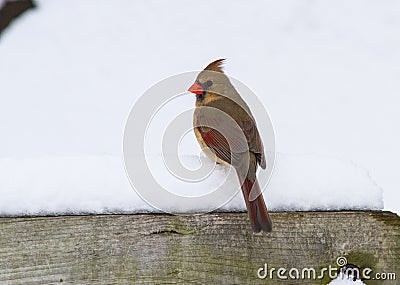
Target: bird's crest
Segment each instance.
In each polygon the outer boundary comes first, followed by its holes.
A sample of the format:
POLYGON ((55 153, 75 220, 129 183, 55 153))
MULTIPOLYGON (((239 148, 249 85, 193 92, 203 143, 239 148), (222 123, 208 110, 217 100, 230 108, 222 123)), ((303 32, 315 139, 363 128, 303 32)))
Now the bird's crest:
POLYGON ((222 69, 223 65, 225 61, 225 59, 218 59, 209 64, 204 70, 213 71, 217 72, 224 73, 222 69))

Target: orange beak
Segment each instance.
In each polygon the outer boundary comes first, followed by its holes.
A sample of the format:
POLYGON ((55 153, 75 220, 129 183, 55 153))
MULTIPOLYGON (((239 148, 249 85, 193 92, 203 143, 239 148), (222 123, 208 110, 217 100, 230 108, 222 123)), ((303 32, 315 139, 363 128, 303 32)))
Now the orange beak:
POLYGON ((202 94, 204 90, 203 89, 201 85, 195 82, 188 90, 188 91, 198 95, 202 94))

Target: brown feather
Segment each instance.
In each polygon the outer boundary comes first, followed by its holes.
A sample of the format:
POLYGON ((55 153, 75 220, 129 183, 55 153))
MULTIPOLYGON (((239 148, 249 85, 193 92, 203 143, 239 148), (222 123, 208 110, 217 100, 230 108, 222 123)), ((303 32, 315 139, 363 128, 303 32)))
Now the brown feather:
POLYGON ((222 68, 225 61, 225 59, 218 59, 208 65, 204 70, 213 71, 217 72, 224 73, 222 68))

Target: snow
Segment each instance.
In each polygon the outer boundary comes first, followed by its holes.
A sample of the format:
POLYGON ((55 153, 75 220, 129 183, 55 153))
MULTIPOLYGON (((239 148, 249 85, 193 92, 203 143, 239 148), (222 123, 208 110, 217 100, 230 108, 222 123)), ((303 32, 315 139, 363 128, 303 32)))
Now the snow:
POLYGON ((0 179, 1 190, 0 215, 42 215, 66 213, 72 214, 93 213, 118 213, 131 212, 135 209, 150 210, 149 206, 135 195, 131 189, 124 172, 122 159, 114 156, 50 156, 46 157, 26 158, 15 159, 7 158, 0 160, 0 168, 2 175, 0 179))
MULTIPOLYGON (((49 156, 25 158, 0 158, 0 194, 0 215, 33 215, 103 213, 132 213, 158 211, 139 198, 141 189, 137 189, 139 193, 133 191, 126 177, 122 157, 107 155, 101 156, 87 155, 85 156, 49 156)), ((278 154, 274 175, 264 195, 270 210, 274 211, 364 209, 382 209, 382 190, 373 182, 365 170, 353 164, 333 158, 319 157, 311 155, 288 155, 278 154), (312 178, 317 174, 318 178, 312 178)), ((201 156, 201 161, 212 169, 211 174, 205 179, 196 183, 185 182, 169 174, 160 156, 154 155, 147 158, 151 172, 159 184, 179 196, 196 197, 207 195, 218 189, 232 199, 226 204, 214 204, 219 201, 211 200, 206 204, 178 205, 170 203, 175 212, 202 212, 212 210, 220 206, 222 211, 243 211, 245 207, 236 174, 228 167, 216 165, 208 158, 201 156)), ((181 156, 183 164, 196 168, 199 164, 199 156, 181 156)))
POLYGON ((265 194, 269 203, 274 210, 280 210, 284 211, 291 210, 342 210, 346 209, 363 210, 371 209, 378 210, 383 208, 382 190, 379 187, 372 179, 367 171, 356 164, 333 157, 327 157, 312 155, 286 155, 278 154, 273 176, 265 194))
MULTIPOLYGON (((265 193, 270 210, 385 209, 400 213, 399 202, 397 165, 400 160, 398 121, 400 58, 400 2, 393 0, 379 3, 360 1, 320 1, 316 2, 280 1, 260 1, 247 5, 225 1, 203 1, 194 14, 192 6, 183 1, 164 3, 160 1, 134 2, 126 0, 114 4, 108 1, 41 1, 36 9, 26 14, 3 33, 0 42, 0 174, 0 211, 2 215, 80 213, 137 212, 152 210, 131 187, 125 173, 122 156, 123 128, 130 109, 139 96, 156 82, 178 73, 201 69, 212 60, 222 57, 227 58, 226 71, 246 84, 257 94, 270 113, 276 133, 276 149, 278 154, 275 172, 265 193)), ((191 184, 192 195, 210 190, 228 171, 217 166, 214 173, 199 185, 191 184)), ((188 134, 183 141, 187 164, 194 163, 200 153, 193 134, 188 134)), ((174 190, 183 193, 188 188, 181 182, 176 182, 161 169, 153 169, 165 187, 176 186, 174 190)), ((226 210, 243 210, 243 201, 239 195, 222 208, 226 210)), ((184 104, 175 106, 177 110, 195 103, 189 95, 184 104)), ((150 161, 157 166, 159 152, 154 152, 150 161)), ((209 205, 198 205, 194 210, 206 210, 209 205)), ((235 176, 226 180, 236 186, 235 176)))
POLYGON ((353 281, 352 278, 348 278, 348 276, 343 276, 342 274, 338 274, 340 275, 335 279, 331 281, 328 285, 365 285, 365 283, 364 283, 360 280, 353 281))

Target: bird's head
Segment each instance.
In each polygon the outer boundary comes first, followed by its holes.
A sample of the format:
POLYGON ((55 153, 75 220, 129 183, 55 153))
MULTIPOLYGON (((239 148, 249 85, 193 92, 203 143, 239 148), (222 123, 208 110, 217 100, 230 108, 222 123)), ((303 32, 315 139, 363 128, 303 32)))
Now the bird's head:
POLYGON ((226 96, 227 90, 231 85, 228 77, 223 73, 222 66, 224 62, 224 59, 219 59, 209 64, 204 70, 200 72, 192 86, 187 90, 197 95, 196 96, 197 102, 201 102, 206 99, 208 94, 212 94, 212 96, 226 96))

